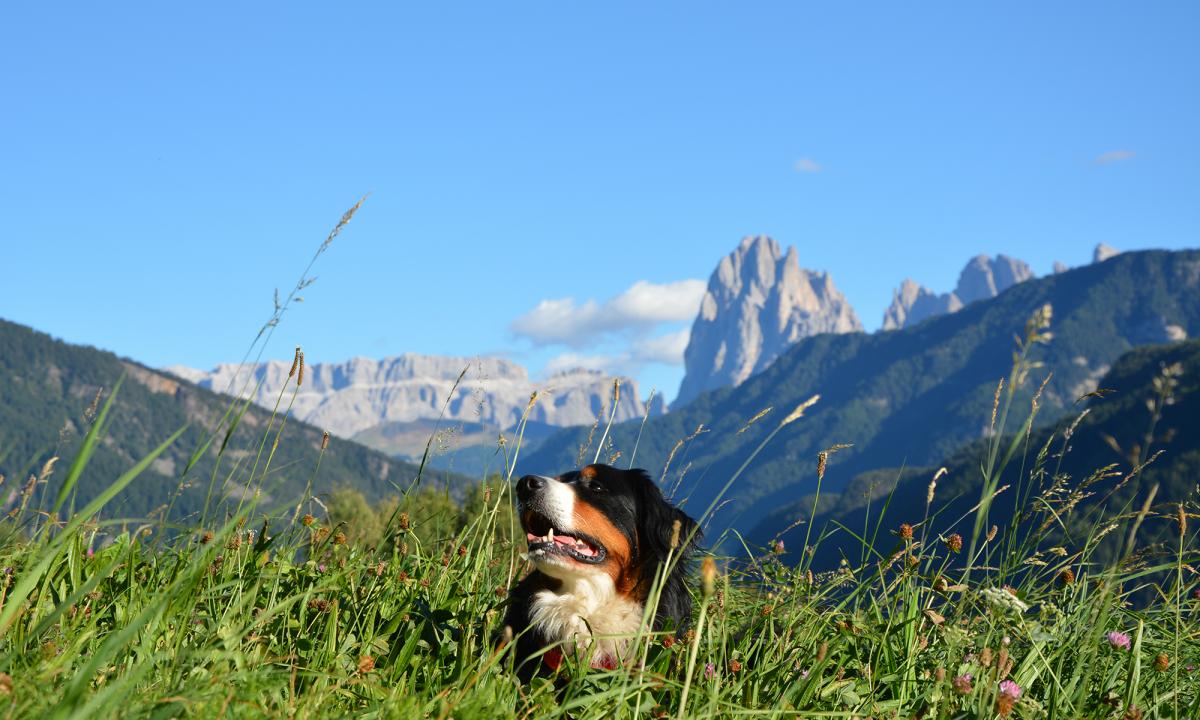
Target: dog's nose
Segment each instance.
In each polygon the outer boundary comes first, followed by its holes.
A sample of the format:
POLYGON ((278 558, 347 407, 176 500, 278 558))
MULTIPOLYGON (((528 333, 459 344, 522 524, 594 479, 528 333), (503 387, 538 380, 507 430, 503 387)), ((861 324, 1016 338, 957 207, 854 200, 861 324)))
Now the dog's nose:
POLYGON ((532 494, 545 487, 547 483, 547 479, 543 477, 535 475, 526 475, 519 480, 517 487, 518 497, 527 497, 532 494))

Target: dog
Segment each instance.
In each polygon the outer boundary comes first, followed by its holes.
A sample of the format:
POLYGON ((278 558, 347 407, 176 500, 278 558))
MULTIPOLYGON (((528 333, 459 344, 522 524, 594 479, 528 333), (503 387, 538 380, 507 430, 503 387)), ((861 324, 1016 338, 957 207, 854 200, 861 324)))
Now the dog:
POLYGON ((654 630, 672 630, 682 636, 690 621, 692 603, 687 584, 688 567, 701 535, 696 521, 666 500, 657 485, 644 470, 622 470, 600 463, 554 477, 526 475, 516 485, 517 510, 528 544, 528 558, 534 569, 511 590, 505 620, 504 638, 515 638, 514 658, 518 677, 526 684, 535 676, 556 671, 565 653, 573 653, 597 668, 615 669, 629 661, 628 652, 634 638, 641 630, 654 583, 670 553, 671 558, 652 617, 654 630))

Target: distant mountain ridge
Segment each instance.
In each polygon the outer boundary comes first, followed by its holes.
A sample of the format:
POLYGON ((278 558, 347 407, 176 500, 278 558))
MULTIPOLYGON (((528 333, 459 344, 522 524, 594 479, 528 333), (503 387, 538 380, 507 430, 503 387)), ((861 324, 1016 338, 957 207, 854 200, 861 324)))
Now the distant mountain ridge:
MULTIPOLYGON (((298 417, 347 438, 382 424, 433 419, 460 420, 507 428, 519 422, 535 389, 541 396, 530 411, 530 419, 547 425, 564 426, 589 424, 611 404, 614 378, 622 383, 616 413, 618 422, 641 417, 647 412, 634 380, 614 377, 592 370, 579 369, 556 374, 541 382, 532 381, 524 367, 510 360, 493 357, 464 358, 407 353, 378 360, 360 357, 341 362, 316 362, 306 366, 305 382, 296 396, 293 413, 298 417)), ((259 384, 253 400, 261 406, 272 407, 287 378, 291 362, 273 361, 246 368, 226 363, 206 372, 177 365, 165 370, 210 389, 226 389, 235 378, 251 376, 251 386, 259 384)))
MULTIPOLYGON (((1013 337, 1036 309, 1047 303, 1053 306, 1052 343, 1039 349, 1038 358, 1052 374, 1041 399, 1041 421, 1054 422, 1080 394, 1091 390, 1120 355, 1137 346, 1181 339, 1200 333, 1200 250, 1126 252, 1098 263, 1015 284, 998 295, 914 326, 881 333, 822 334, 801 339, 766 369, 737 386, 701 394, 691 402, 645 424, 621 423, 608 435, 616 452, 627 454, 637 445, 635 464, 658 475, 673 457, 665 482, 694 512, 702 512, 740 464, 790 410, 817 393, 823 397, 802 419, 786 427, 751 464, 732 490, 716 524, 750 530, 760 517, 810 492, 816 453, 840 442, 854 445, 830 458, 827 488, 835 491, 856 475, 871 469, 935 463, 986 431, 994 387, 1010 366, 1013 337), (677 449, 678 440, 694 438, 677 449)), ((520 470, 547 474, 573 466, 587 432, 574 428, 551 437, 531 453, 522 455, 520 470)), ((1028 403, 1033 389, 1024 388, 1018 402, 1028 403)))
POLYGON ((955 291, 939 295, 907 278, 894 293, 892 304, 884 313, 882 329, 889 330, 912 326, 932 316, 956 312, 966 305, 976 301, 993 297, 1016 284, 1034 278, 1035 274, 1027 263, 1000 253, 994 259, 982 254, 972 258, 961 271, 955 291))
MULTIPOLYGON (((84 413, 99 392, 105 398, 123 375, 126 379, 112 407, 111 426, 77 484, 77 506, 93 498, 174 431, 187 424, 188 430, 111 504, 108 511, 127 517, 143 517, 166 506, 178 492, 172 511, 173 519, 193 514, 203 506, 214 466, 216 447, 228 443, 225 461, 216 479, 216 500, 237 496, 243 488, 236 480, 253 465, 262 437, 271 422, 270 412, 251 405, 232 434, 220 423, 232 399, 167 374, 94 348, 69 344, 22 325, 0 319, 0 474, 11 479, 4 489, 5 498, 53 455, 62 458, 55 472, 38 492, 51 497, 89 424, 84 413), (180 476, 194 451, 220 425, 218 439, 181 485, 180 476), (236 467, 232 483, 223 482, 236 467)), ((332 437, 322 456, 322 430, 292 418, 283 426, 270 474, 261 485, 263 503, 297 502, 310 478, 318 495, 340 486, 354 487, 371 499, 379 499, 409 485, 417 478, 417 468, 355 443, 332 437)), ((465 477, 427 468, 423 482, 460 492, 472 482, 465 477)))
MULTIPOLYGON (((1026 497, 1041 493, 1054 483, 1053 473, 1067 474, 1073 487, 1099 469, 1114 463, 1118 472, 1104 482, 1091 487, 1092 496, 1084 498, 1080 507, 1090 512, 1116 512, 1139 505, 1154 486, 1156 511, 1151 513, 1138 536, 1142 546, 1177 537, 1172 504, 1193 495, 1200 470, 1200 339, 1136 348, 1122 355, 1098 383, 1112 393, 1086 401, 1087 413, 1074 428, 1068 445, 1059 435, 1050 446, 1054 456, 1050 475, 1043 478, 1026 497), (1146 403, 1161 390, 1154 383, 1170 374, 1171 402, 1164 404, 1149 446, 1141 448, 1153 419, 1146 403), (1163 452, 1128 483, 1121 483, 1137 461, 1130 454, 1148 457, 1163 452), (1097 504, 1106 500, 1108 510, 1097 504)), ((928 485, 938 466, 948 469, 937 484, 933 509, 944 518, 935 525, 942 529, 953 519, 964 516, 979 499, 981 477, 980 466, 988 442, 979 439, 926 468, 885 468, 861 474, 839 495, 824 496, 812 530, 815 535, 834 522, 849 528, 862 528, 866 522, 890 530, 924 517, 928 485)), ((748 535, 752 543, 767 544, 798 519, 810 517, 812 497, 768 513, 748 535)), ((838 532, 823 544, 817 567, 833 568, 843 553, 856 557, 861 550, 861 541, 838 532)), ((990 521, 1003 528, 1011 521, 1020 501, 1027 503, 1015 490, 1000 497, 989 513, 990 521)), ((1048 540, 1054 545, 1060 529, 1085 537, 1094 516, 1054 518, 1048 540)), ((1024 487, 1033 460, 1012 463, 999 478, 998 486, 1024 487)), ((1032 456, 1052 439, 1055 430, 1048 428, 1035 432, 1026 444, 1032 456)), ((874 548, 886 557, 895 546, 895 538, 884 531, 874 548)), ((798 547, 803 541, 804 529, 782 535, 788 546, 798 547)), ((1080 404, 1062 422, 1070 425, 1086 407, 1080 404)), ((969 526, 955 529, 969 534, 969 526)))
POLYGON ((711 276, 684 355, 686 373, 674 405, 684 405, 702 392, 726 386, 735 386, 764 369, 800 338, 822 333, 841 333, 862 331, 862 325, 846 298, 838 291, 828 273, 810 271, 800 267, 796 248, 790 246, 785 254, 777 241, 767 236, 747 236, 732 253, 722 259, 711 276))

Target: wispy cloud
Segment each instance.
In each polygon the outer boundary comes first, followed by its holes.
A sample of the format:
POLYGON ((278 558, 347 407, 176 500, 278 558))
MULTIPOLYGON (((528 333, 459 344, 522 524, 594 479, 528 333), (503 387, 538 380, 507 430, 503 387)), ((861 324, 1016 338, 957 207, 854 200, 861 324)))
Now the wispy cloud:
POLYGON ((1099 165, 1108 165, 1129 160, 1135 157, 1136 153, 1134 151, 1121 149, 1105 152, 1095 158, 1095 163, 1099 165))
POLYGON ((691 279, 671 283, 657 284, 640 280, 618 295, 601 303, 590 299, 580 304, 572 298, 542 300, 535 308, 514 320, 510 326, 511 332, 540 346, 560 344, 577 349, 595 345, 606 336, 625 334, 645 334, 661 324, 694 320, 705 291, 705 282, 691 279))
POLYGON ((634 343, 631 350, 632 360, 639 362, 654 362, 671 365, 682 365, 684 353, 688 344, 690 336, 690 327, 678 331, 657 337, 644 339, 634 343))
POLYGON ((669 365, 682 365, 684 352, 690 338, 690 327, 681 330, 653 337, 639 339, 632 342, 628 350, 615 353, 584 353, 569 351, 551 358, 543 367, 543 374, 549 375, 578 368, 601 371, 613 375, 636 375, 643 366, 650 363, 659 363, 669 365))
POLYGON ((803 157, 795 161, 794 168, 797 172, 806 173, 820 173, 823 169, 821 164, 809 157, 803 157))

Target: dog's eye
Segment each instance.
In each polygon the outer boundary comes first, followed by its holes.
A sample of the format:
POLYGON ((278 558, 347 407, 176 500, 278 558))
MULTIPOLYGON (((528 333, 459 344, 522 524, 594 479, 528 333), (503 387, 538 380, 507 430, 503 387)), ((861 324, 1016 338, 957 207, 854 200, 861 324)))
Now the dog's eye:
POLYGON ((590 491, 599 493, 605 491, 606 489, 603 484, 597 481, 591 481, 587 486, 590 491))

